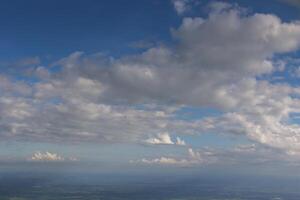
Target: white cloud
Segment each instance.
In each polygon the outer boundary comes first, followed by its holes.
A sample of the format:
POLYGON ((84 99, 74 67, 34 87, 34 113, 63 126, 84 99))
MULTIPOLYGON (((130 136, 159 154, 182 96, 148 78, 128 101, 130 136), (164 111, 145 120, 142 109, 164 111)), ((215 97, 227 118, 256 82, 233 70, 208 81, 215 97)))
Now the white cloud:
POLYGON ((52 153, 47 151, 46 152, 42 152, 38 151, 34 153, 33 154, 28 160, 29 161, 38 161, 55 162, 70 161, 72 162, 79 161, 79 159, 73 156, 71 157, 64 157, 56 153, 52 153))
POLYGON ((36 152, 31 156, 30 160, 33 161, 64 161, 65 159, 61 156, 55 153, 46 152, 44 153, 40 152, 36 152))
POLYGON ((155 164, 172 165, 182 165, 184 166, 189 164, 187 160, 181 159, 183 160, 178 160, 174 158, 164 157, 159 157, 161 158, 149 159, 151 160, 145 159, 145 158, 141 160, 141 163, 150 164, 155 164))
POLYGON ((192 160, 201 160, 201 156, 199 152, 195 152, 192 148, 189 148, 188 151, 189 155, 192 160))
POLYGON ((193 149, 189 148, 188 151, 188 157, 179 159, 178 158, 168 157, 163 156, 159 158, 149 159, 144 158, 140 160, 134 161, 133 161, 130 163, 136 164, 140 164, 155 165, 153 164, 162 165, 166 165, 185 166, 190 166, 198 164, 203 164, 207 161, 203 160, 203 159, 200 153, 201 152, 195 152, 193 149))
POLYGON ((180 138, 181 137, 176 137, 176 143, 174 144, 184 146, 186 145, 185 141, 180 138))
POLYGON ((176 137, 176 141, 174 142, 170 136, 168 132, 162 132, 164 133, 160 133, 155 137, 146 139, 145 142, 149 144, 157 144, 174 145, 172 144, 178 145, 182 145, 182 146, 186 145, 185 141, 180 138, 181 137, 176 137))
POLYGON ((172 5, 173 3, 174 8, 178 15, 181 15, 190 9, 191 9, 191 8, 190 4, 192 0, 172 0, 172 5))
POLYGON ((233 149, 213 148, 204 148, 196 150, 189 148, 187 156, 183 157, 175 156, 162 156, 158 158, 143 158, 139 160, 129 162, 132 164, 145 165, 177 166, 178 167, 194 167, 206 165, 232 166, 247 167, 260 164, 267 165, 279 165, 284 166, 299 165, 300 161, 299 157, 300 153, 299 151, 289 151, 285 152, 278 149, 274 149, 263 145, 257 144, 243 144, 235 146, 233 149))
POLYGON ((146 143, 153 144, 174 144, 174 143, 171 139, 170 135, 167 133, 162 133, 158 134, 156 138, 150 138, 146 140, 146 143))

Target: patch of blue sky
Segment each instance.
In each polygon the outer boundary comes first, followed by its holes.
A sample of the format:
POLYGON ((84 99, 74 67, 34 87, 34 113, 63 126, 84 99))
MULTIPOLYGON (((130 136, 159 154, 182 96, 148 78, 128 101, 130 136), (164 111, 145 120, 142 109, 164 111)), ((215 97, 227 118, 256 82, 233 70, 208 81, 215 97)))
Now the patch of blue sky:
POLYGON ((47 103, 53 104, 54 105, 58 105, 62 103, 63 103, 63 99, 59 97, 51 97, 53 98, 49 98, 47 101, 47 103))
POLYGON ((292 124, 296 124, 300 125, 300 113, 292 113, 291 112, 290 117, 287 122, 288 123, 292 124))
POLYGON ((70 2, 65 0, 61 1, 52 1, 42 2, 35 0, 24 1, 1 1, 0 14, 0 23, 6 28, 1 31, 0 35, 2 47, 0 51, 0 59, 14 59, 17 57, 40 56, 51 56, 54 60, 68 55, 75 51, 83 51, 88 53, 101 52, 107 52, 115 57, 130 53, 134 53, 136 49, 130 48, 129 44, 134 41, 141 40, 153 37, 166 42, 171 39, 170 28, 179 23, 170 1, 140 1, 134 0, 129 3, 121 1, 114 2, 107 0, 102 1, 88 0, 87 1, 77 0, 70 2))
POLYGON ((184 107, 183 107, 179 110, 176 111, 174 115, 176 119, 187 120, 187 121, 194 120, 198 120, 202 119, 206 117, 216 117, 221 115, 224 113, 221 111, 213 108, 201 107, 196 107, 186 106, 184 107))
MULTIPOLYGON (((62 57, 66 56, 75 51, 84 51, 88 53, 101 52, 108 52, 115 57, 121 56, 125 54, 135 53, 141 50, 129 47, 132 42, 152 38, 169 43, 173 40, 170 32, 170 28, 180 25, 182 18, 177 16, 170 1, 142 1, 134 0, 126 3, 122 1, 114 2, 107 0, 100 1, 90 0, 83 1, 79 0, 72 1, 72 5, 67 1, 51 1, 43 2, 35 0, 30 0, 25 2, 13 0, 11 1, 1 1, 0 14, 0 23, 6 28, 1 31, 0 35, 2 47, 0 51, 0 59, 15 59, 16 57, 41 56, 50 56, 54 59, 58 59, 62 57)), ((238 4, 256 12, 267 13, 274 13, 285 21, 296 19, 299 17, 299 11, 296 7, 288 6, 278 1, 270 0, 259 1, 241 0, 236 1, 230 0, 229 2, 238 4)), ((204 0, 197 5, 193 9, 186 13, 187 16, 196 16, 205 17, 205 12, 200 7, 207 4, 208 0, 204 0)))
POLYGON ((299 73, 298 75, 296 70, 300 68, 300 60, 296 57, 300 57, 300 51, 297 51, 292 53, 277 54, 273 56, 272 61, 275 69, 272 73, 268 74, 264 74, 257 77, 257 80, 266 80, 270 82, 271 83, 277 83, 288 84, 292 86, 296 86, 299 85, 299 73))
POLYGON ((248 12, 253 13, 253 12, 258 13, 262 13, 267 14, 271 13, 276 15, 279 16, 282 21, 287 22, 291 21, 292 20, 298 20, 300 16, 299 8, 295 6, 289 5, 285 2, 281 0, 265 0, 261 1, 243 0, 229 0, 228 2, 239 5, 240 6, 248 9, 248 12))
POLYGON ((214 148, 231 149, 237 145, 244 144, 250 144, 251 142, 248 138, 243 135, 235 136, 237 135, 231 136, 228 134, 217 133, 213 133, 209 132, 211 133, 203 133, 195 135, 187 135, 180 137, 185 140, 185 142, 194 148, 203 148, 205 147, 214 148))

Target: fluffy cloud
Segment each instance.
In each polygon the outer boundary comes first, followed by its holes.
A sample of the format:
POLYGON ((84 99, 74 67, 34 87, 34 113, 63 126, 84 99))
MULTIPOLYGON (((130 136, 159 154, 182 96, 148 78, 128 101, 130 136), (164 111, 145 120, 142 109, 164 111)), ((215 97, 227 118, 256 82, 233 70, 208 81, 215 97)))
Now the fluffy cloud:
POLYGON ((31 156, 30 160, 33 161, 64 161, 65 159, 61 156, 55 153, 46 152, 44 153, 40 152, 36 152, 31 156))
POLYGON ((170 133, 165 132, 163 133, 161 133, 156 136, 157 137, 152 138, 148 138, 148 139, 144 141, 149 144, 165 144, 169 145, 171 144, 182 145, 182 146, 186 145, 185 141, 178 137, 176 137, 176 141, 174 143, 172 140, 169 134, 170 133))
POLYGON ((299 21, 283 22, 273 14, 245 13, 243 9, 224 3, 215 3, 210 5, 211 11, 207 18, 184 18, 179 28, 171 30, 175 45, 169 47, 160 45, 149 49, 140 54, 127 56, 116 59, 100 54, 87 55, 82 52, 76 52, 54 63, 60 70, 50 70, 46 67, 38 67, 32 74, 38 81, 30 83, 13 80, 6 75, 0 75, 0 136, 4 139, 15 139, 39 141, 116 142, 127 142, 142 143, 150 136, 149 143, 184 144, 182 140, 171 141, 173 135, 213 132, 222 134, 243 135, 253 141, 272 147, 289 151, 300 151, 300 127, 292 121, 292 114, 299 114, 299 89, 286 83, 273 83, 263 77, 272 77, 278 68, 278 55, 296 51, 300 45, 300 25, 299 21), (222 113, 218 116, 186 120, 179 117, 177 111, 186 106, 217 109, 222 113), (157 133, 171 133, 157 137, 157 133))
POLYGON ((56 93, 63 98, 82 98, 92 101, 99 100, 103 102, 128 103, 132 104, 150 102, 174 103, 197 106, 210 106, 228 109, 236 107, 242 101, 234 96, 232 88, 237 87, 248 79, 254 79, 258 76, 271 73, 274 69, 272 58, 275 54, 293 51, 299 46, 300 27, 297 22, 287 23, 282 23, 277 16, 264 14, 246 15, 236 8, 228 7, 224 10, 214 9, 208 19, 196 18, 184 18, 181 26, 172 32, 179 44, 173 49, 162 46, 152 48, 139 55, 131 56, 115 60, 110 60, 99 54, 88 56, 78 52, 58 62, 63 68, 62 74, 55 75, 56 80, 39 85, 40 90, 37 96, 41 97, 56 93))
POLYGON ((174 144, 172 140, 171 139, 171 138, 168 133, 161 133, 157 135, 157 138, 150 138, 146 140, 146 143, 153 144, 174 144))

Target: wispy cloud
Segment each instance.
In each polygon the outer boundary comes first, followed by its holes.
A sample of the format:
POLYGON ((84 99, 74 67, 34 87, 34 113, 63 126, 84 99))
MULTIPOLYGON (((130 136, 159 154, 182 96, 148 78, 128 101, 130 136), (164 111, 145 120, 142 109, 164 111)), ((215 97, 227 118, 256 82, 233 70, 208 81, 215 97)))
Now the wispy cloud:
POLYGON ((202 157, 200 153, 201 152, 195 152, 193 149, 189 148, 188 151, 188 157, 186 158, 179 158, 167 157, 163 156, 159 158, 148 159, 144 158, 140 160, 135 161, 131 161, 131 163, 136 164, 158 165, 166 165, 185 166, 189 166, 197 164, 203 164, 206 162, 202 157))
POLYGON ((190 4, 194 1, 192 0, 173 0, 171 1, 174 7, 174 8, 178 15, 182 15, 183 14, 189 10, 191 9, 191 5, 190 4))
POLYGON ((235 167, 233 166, 246 167, 256 165, 273 165, 280 164, 281 166, 285 166, 300 165, 300 160, 299 158, 300 152, 290 151, 283 151, 278 149, 274 149, 263 145, 250 143, 248 144, 238 145, 231 149, 215 148, 208 148, 208 147, 195 150, 189 147, 186 156, 169 156, 165 155, 157 158, 144 158, 132 161, 129 163, 136 165, 153 165, 164 166, 187 167, 194 167, 215 165, 224 166, 228 166, 235 167))
POLYGON ((284 2, 291 5, 295 6, 300 7, 300 0, 280 0, 278 1, 284 2))

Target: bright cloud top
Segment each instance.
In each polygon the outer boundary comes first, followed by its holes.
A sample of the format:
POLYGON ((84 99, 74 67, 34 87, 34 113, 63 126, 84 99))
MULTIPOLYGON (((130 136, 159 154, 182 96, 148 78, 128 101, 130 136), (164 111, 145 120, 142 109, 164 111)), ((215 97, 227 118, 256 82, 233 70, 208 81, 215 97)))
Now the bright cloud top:
POLYGON ((181 139, 178 137, 176 137, 176 141, 175 142, 173 141, 172 140, 170 136, 166 131, 165 133, 161 133, 157 135, 157 137, 146 139, 148 140, 145 140, 146 143, 151 144, 161 144, 172 145, 170 144, 182 145, 182 146, 186 145, 185 141, 181 139))
POLYGON ((35 161, 64 161, 65 159, 61 156, 55 153, 51 153, 47 151, 47 152, 44 153, 40 152, 36 152, 31 156, 30 160, 35 161))

